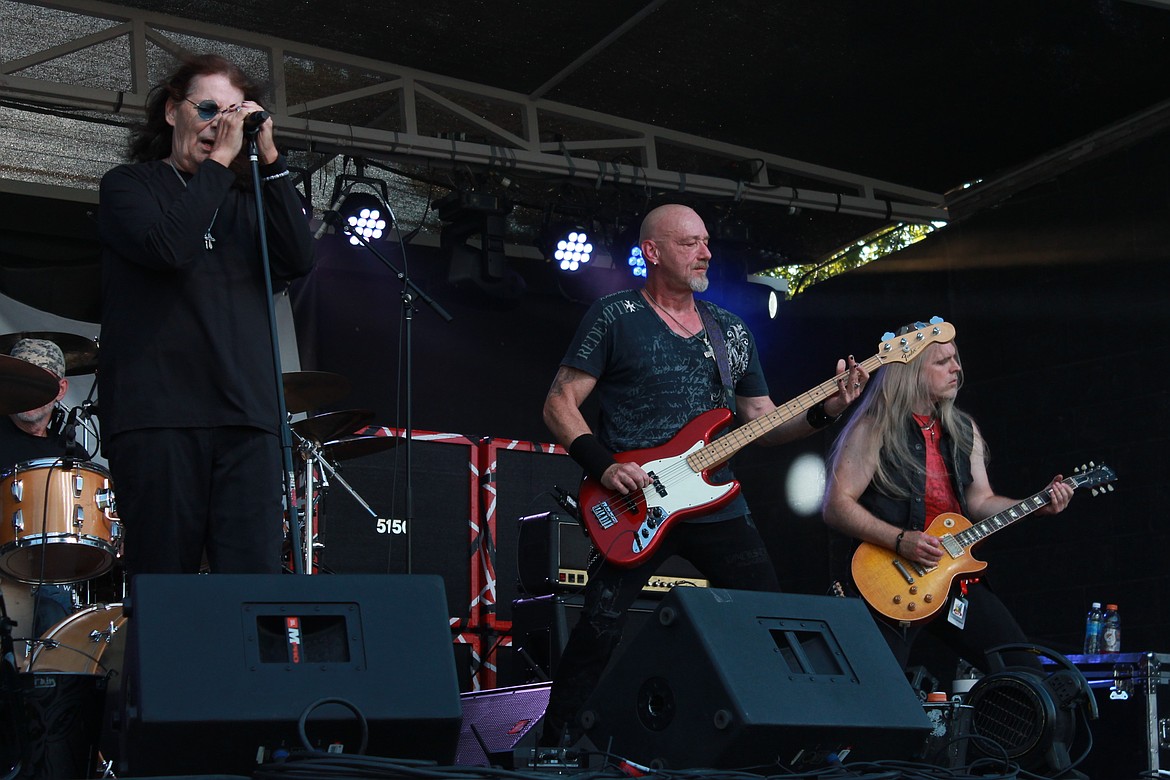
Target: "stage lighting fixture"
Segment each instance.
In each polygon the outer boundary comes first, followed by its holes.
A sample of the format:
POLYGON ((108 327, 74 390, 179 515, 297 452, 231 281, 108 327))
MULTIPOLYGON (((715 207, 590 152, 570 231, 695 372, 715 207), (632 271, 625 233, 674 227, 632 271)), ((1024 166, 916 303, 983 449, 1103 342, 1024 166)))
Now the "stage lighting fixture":
POLYGON ((1073 770, 1087 754, 1091 741, 1089 721, 1098 718, 1096 701, 1084 675, 1068 658, 1048 648, 1025 643, 1002 645, 986 650, 989 672, 972 687, 965 700, 972 710, 971 730, 974 738, 970 745, 978 755, 993 759, 1004 756, 1028 771, 1043 772, 1045 777, 1084 777, 1073 770), (1029 653, 1049 659, 1058 670, 1052 672, 1008 664, 1007 653, 1029 653), (1081 745, 1084 752, 1074 760, 1074 743, 1081 745), (1078 739, 1078 720, 1084 732, 1078 739))
POLYGON ((507 199, 488 193, 472 191, 454 191, 431 203, 443 224, 440 236, 440 248, 449 261, 448 282, 458 288, 472 288, 495 298, 517 299, 527 287, 522 277, 507 265, 505 242, 507 231, 507 217, 513 206, 507 199), (478 238, 478 247, 467 243, 474 238, 478 238))
MULTIPOLYGON (((386 207, 375 195, 359 192, 352 192, 344 196, 339 210, 349 229, 369 242, 381 239, 388 224, 386 207)), ((358 245, 362 242, 351 234, 349 240, 351 244, 358 245)))
POLYGON ((630 267, 633 276, 641 278, 646 278, 647 272, 646 264, 640 246, 635 246, 631 248, 627 262, 630 267))
MULTIPOLYGON (((387 228, 393 222, 393 216, 388 206, 388 186, 385 180, 364 176, 364 161, 356 159, 357 174, 342 173, 335 177, 329 211, 336 212, 345 224, 350 244, 360 245, 361 241, 355 237, 355 233, 369 243, 382 238, 387 228), (359 184, 363 189, 354 190, 359 184)), ((336 227, 327 214, 326 223, 336 227)), ((318 239, 324 231, 323 227, 317 234, 318 239)))
POLYGON ((756 274, 750 274, 746 278, 749 283, 760 285, 770 288, 766 296, 769 319, 774 319, 778 312, 780 295, 788 293, 788 284, 786 279, 779 277, 756 274))
POLYGON ((562 271, 571 272, 576 272, 589 263, 593 252, 593 246, 589 241, 587 232, 583 229, 573 229, 557 242, 553 256, 562 271))

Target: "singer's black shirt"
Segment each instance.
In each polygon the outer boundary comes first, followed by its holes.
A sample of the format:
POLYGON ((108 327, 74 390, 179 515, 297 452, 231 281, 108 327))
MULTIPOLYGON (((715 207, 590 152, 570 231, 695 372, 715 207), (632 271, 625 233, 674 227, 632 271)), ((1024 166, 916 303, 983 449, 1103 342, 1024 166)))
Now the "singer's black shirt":
MULTIPOLYGON (((235 187, 235 173, 209 159, 190 177, 163 161, 118 166, 102 177, 98 225, 103 245, 100 383, 104 444, 121 432, 137 429, 248 426, 276 433, 278 420, 270 330, 253 190, 235 187)), ((262 182, 270 260, 274 281, 288 280, 308 273, 313 263, 312 239, 299 197, 287 175, 262 182)), ((284 159, 260 168, 261 178, 286 171, 284 159)))

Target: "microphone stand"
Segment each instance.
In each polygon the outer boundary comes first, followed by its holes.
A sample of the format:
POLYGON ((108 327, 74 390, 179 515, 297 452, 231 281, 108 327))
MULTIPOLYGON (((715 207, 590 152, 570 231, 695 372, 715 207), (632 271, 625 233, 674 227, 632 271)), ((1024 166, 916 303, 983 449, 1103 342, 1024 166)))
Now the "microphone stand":
POLYGON ((260 127, 258 122, 254 127, 246 127, 245 132, 253 182, 259 235, 259 246, 261 254, 272 352, 275 390, 278 408, 278 423, 281 441, 284 495, 288 520, 291 556, 295 574, 305 574, 305 567, 301 553, 302 529, 298 512, 291 436, 284 390, 278 331, 273 295, 272 278, 258 160, 258 153, 256 137, 260 127))
MULTIPOLYGON (((405 520, 407 535, 407 574, 412 573, 413 502, 412 481, 412 444, 413 434, 412 411, 413 404, 412 389, 412 327, 415 296, 427 304, 447 323, 454 319, 445 309, 422 290, 364 237, 355 231, 335 212, 326 212, 325 218, 333 221, 342 231, 355 239, 385 265, 403 284, 401 295, 404 320, 405 362, 405 447, 406 481, 404 494, 405 520)), ((405 257, 405 246, 402 251, 405 257)))

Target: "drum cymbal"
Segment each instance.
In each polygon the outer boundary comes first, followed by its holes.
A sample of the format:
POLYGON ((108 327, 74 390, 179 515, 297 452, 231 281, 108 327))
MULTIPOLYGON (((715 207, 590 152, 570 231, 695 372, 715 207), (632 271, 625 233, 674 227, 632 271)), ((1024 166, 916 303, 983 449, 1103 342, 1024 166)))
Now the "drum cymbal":
POLYGON ((56 397, 59 387, 58 379, 52 372, 8 355, 0 355, 0 414, 13 414, 39 408, 49 403, 56 397))
POLYGON ((64 355, 66 376, 71 376, 94 373, 97 369, 99 345, 97 339, 66 332, 36 332, 24 331, 0 335, 0 352, 7 356, 15 344, 22 339, 39 339, 51 341, 60 347, 64 355))
POLYGON ((372 436, 354 436, 328 442, 323 446, 326 455, 333 463, 374 454, 395 447, 401 441, 401 437, 395 436, 372 436))
POLYGON ((326 442, 335 439, 340 436, 351 434, 359 428, 372 421, 374 414, 372 410, 364 409, 353 409, 324 413, 293 423, 292 428, 298 433, 305 438, 318 443, 326 442))
POLYGON ((347 395, 352 387, 350 381, 342 375, 329 372, 309 371, 283 373, 283 384, 286 400, 286 408, 289 413, 307 412, 333 403, 347 395))

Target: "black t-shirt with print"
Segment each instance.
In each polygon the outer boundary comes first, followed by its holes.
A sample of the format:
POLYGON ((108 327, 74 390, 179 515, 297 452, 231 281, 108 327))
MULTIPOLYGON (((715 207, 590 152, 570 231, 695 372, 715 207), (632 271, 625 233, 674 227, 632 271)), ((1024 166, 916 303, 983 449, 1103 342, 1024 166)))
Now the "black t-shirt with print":
MULTIPOLYGON (((673 332, 652 309, 638 290, 626 290, 601 298, 589 307, 561 364, 585 372, 598 379, 596 391, 601 413, 595 429, 601 442, 616 452, 659 446, 673 438, 686 423, 705 411, 726 406, 718 368, 701 333, 686 339, 673 332)), ((700 301, 699 306, 707 306, 722 330, 728 353, 729 369, 736 396, 755 397, 769 395, 753 336, 741 318, 719 307, 700 301)), ((748 511, 741 495, 727 507, 704 518, 709 521, 741 515, 748 511)), ((731 479, 730 469, 723 469, 713 480, 721 482, 731 479)))

